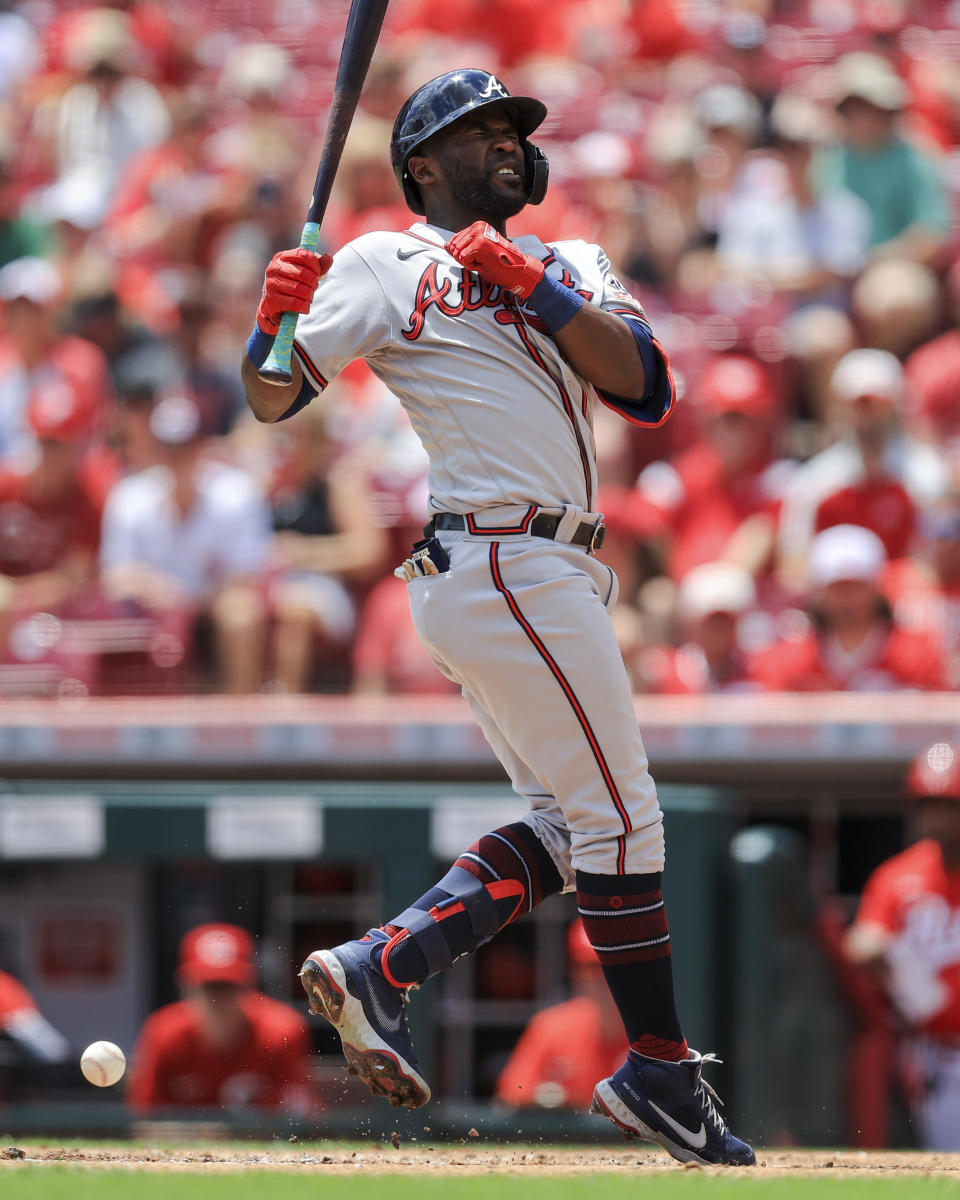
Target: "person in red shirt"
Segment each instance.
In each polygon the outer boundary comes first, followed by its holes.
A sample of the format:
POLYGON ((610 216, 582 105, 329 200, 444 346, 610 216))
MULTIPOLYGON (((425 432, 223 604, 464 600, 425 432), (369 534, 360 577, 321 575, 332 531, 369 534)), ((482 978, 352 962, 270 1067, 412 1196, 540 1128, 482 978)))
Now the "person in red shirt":
POLYGON ((595 1082, 620 1061, 626 1048, 625 1038, 596 954, 588 940, 581 921, 576 919, 569 928, 567 942, 568 967, 574 993, 569 1000, 541 1011, 534 1016, 521 1036, 497 1082, 496 1099, 513 1107, 543 1107, 590 1108, 595 1082))
POLYGON ((907 1031, 903 1049, 918 1135, 923 1147, 941 1150, 960 1150, 960 745, 939 742, 924 750, 913 763, 906 780, 906 796, 915 806, 922 839, 877 867, 866 883, 855 921, 844 939, 847 955, 855 962, 876 968, 907 1031))
POLYGON ((74 390, 64 377, 49 376, 32 389, 27 404, 26 422, 37 443, 36 461, 0 469, 0 578, 6 579, 7 609, 21 613, 42 609, 56 613, 79 588, 93 582, 99 538, 100 510, 83 472, 83 454, 96 417, 89 398, 74 390))
POLYGON ((913 555, 890 563, 883 576, 883 590, 891 605, 896 621, 902 628, 925 631, 939 643, 944 664, 947 684, 953 690, 960 689, 960 501, 954 500, 925 513, 921 524, 922 542, 920 550, 913 555))
POLYGON ((0 1033, 14 1042, 25 1057, 34 1062, 61 1062, 67 1058, 70 1047, 63 1035, 44 1018, 31 994, 16 978, 0 969, 0 1033))
POLYGON ((756 690, 756 685, 750 677, 749 660, 740 642, 740 619, 755 604, 756 590, 749 572, 730 562, 705 563, 693 569, 682 582, 677 598, 677 611, 688 636, 678 647, 651 647, 637 657, 641 689, 664 694, 696 694, 756 690))
POLYGON ((936 640, 924 632, 900 628, 893 619, 879 584, 886 559, 883 543, 873 531, 853 525, 838 525, 817 535, 811 545, 808 567, 812 624, 808 631, 792 639, 784 638, 754 657, 750 674, 755 683, 766 690, 792 692, 832 690, 847 691, 886 691, 902 689, 938 690, 945 687, 942 662, 936 640))
POLYGON ((672 579, 680 580, 698 565, 723 559, 738 562, 756 576, 768 568, 773 544, 781 472, 772 457, 772 440, 777 418, 777 398, 768 372, 759 362, 742 354, 718 355, 702 372, 696 392, 704 419, 703 437, 668 464, 658 461, 643 470, 637 484, 642 495, 662 514, 670 533, 667 568, 672 579))
POLYGON ((254 1109, 282 1109, 302 1114, 314 1109, 317 1103, 310 1065, 311 1042, 307 1022, 290 1007, 255 991, 254 941, 245 930, 229 924, 206 924, 187 932, 181 943, 177 977, 184 998, 148 1016, 135 1047, 126 1097, 132 1111, 142 1114, 165 1108, 205 1108, 235 1111, 254 1109))
POLYGON ((25 418, 28 399, 34 387, 52 377, 65 381, 77 394, 85 407, 98 417, 110 396, 109 374, 106 358, 96 346, 83 338, 62 334, 64 280, 54 264, 44 259, 26 256, 0 267, 0 314, 3 320, 0 335, 0 464, 9 465, 31 448, 33 439, 25 418))

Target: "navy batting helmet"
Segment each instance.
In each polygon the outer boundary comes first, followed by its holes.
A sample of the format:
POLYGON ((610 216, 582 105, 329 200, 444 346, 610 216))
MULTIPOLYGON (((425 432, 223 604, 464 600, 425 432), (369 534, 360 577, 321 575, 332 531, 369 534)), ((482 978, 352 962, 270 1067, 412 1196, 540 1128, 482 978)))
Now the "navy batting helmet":
POLYGON ((498 78, 486 70, 469 68, 443 74, 422 85, 403 105, 396 119, 391 140, 391 162, 411 211, 423 214, 425 210, 419 190, 406 168, 410 156, 434 134, 471 111, 497 103, 506 108, 515 124, 525 158, 528 203, 540 204, 546 191, 548 171, 547 159, 539 149, 528 141, 528 137, 544 120, 547 110, 543 103, 530 97, 512 96, 498 78))

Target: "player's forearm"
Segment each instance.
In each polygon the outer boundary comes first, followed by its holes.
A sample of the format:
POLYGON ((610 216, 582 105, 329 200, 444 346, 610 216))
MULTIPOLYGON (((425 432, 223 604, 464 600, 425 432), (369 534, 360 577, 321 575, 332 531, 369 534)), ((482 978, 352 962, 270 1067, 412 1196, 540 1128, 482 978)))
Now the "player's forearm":
POLYGON ((297 398, 302 384, 302 372, 295 358, 291 359, 290 367, 292 378, 291 383, 280 385, 264 381, 260 378, 257 366, 253 363, 245 350, 241 367, 241 376, 246 395, 247 403, 257 420, 266 423, 274 423, 286 413, 297 398))
POLYGON ((642 399, 646 391, 645 373, 637 342, 629 326, 622 318, 585 303, 576 315, 560 330, 554 334, 557 343, 576 372, 602 391, 627 399, 642 399))

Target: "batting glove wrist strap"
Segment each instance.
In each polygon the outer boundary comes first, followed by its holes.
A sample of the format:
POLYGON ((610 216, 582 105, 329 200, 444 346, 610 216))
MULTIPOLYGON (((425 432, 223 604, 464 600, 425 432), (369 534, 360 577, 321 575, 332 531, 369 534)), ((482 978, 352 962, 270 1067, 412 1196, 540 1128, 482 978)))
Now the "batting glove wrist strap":
POLYGON ((332 266, 332 257, 326 254, 320 255, 303 247, 282 251, 273 256, 266 270, 262 293, 256 316, 257 327, 266 335, 276 335, 281 317, 287 312, 305 314, 309 312, 314 294, 320 280, 332 266))
POLYGON ((530 295, 527 304, 544 322, 552 333, 559 332, 578 314, 585 302, 584 297, 577 292, 545 274, 530 295))
POLYGON ((261 367, 269 355, 275 341, 275 336, 264 332, 259 326, 255 326, 246 344, 247 355, 256 367, 261 367))

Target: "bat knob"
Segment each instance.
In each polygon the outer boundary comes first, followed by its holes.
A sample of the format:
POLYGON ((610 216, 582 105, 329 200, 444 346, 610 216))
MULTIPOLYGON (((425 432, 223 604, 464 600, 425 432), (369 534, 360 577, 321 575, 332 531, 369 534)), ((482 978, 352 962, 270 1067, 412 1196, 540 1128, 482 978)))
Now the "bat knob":
POLYGON ((265 382, 277 386, 282 386, 290 384, 293 378, 291 372, 278 367, 265 366, 258 371, 259 378, 265 382))

